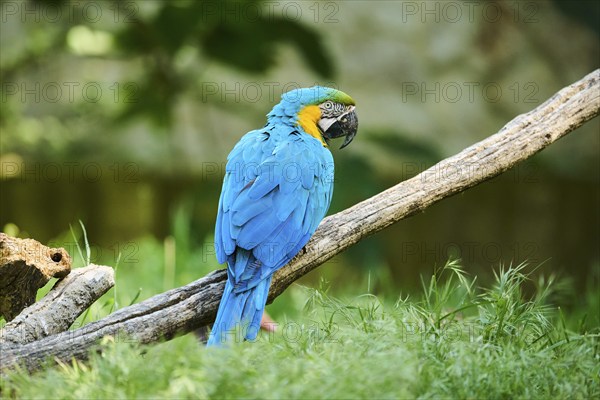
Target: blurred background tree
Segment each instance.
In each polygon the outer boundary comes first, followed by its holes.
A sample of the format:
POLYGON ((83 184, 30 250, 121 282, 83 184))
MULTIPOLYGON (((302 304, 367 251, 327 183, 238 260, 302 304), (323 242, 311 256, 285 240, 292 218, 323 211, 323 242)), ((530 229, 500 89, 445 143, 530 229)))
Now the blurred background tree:
MULTIPOLYGON (((184 283, 218 267, 211 246, 216 207, 227 154, 243 133, 263 125, 267 111, 290 89, 320 84, 340 88, 356 98, 361 126, 357 140, 346 151, 333 150, 336 161, 336 188, 331 212, 339 211, 435 164, 439 160, 497 131, 506 121, 537 106, 561 88, 599 66, 599 2, 589 1, 457 1, 453 2, 375 1, 147 1, 0 1, 1 157, 0 225, 6 232, 62 244, 75 252, 68 225, 83 220, 99 261, 114 265, 120 253, 121 273, 133 280, 150 271, 164 272, 164 287, 184 283), (160 247, 160 257, 150 266, 146 257, 160 247)), ((575 288, 597 281, 599 265, 599 125, 596 119, 525 164, 364 241, 305 279, 312 281, 324 275, 336 290, 351 287, 397 295, 418 285, 419 278, 452 257, 461 257, 467 270, 486 279, 497 264, 544 263, 540 271, 560 273, 572 279, 575 288)))

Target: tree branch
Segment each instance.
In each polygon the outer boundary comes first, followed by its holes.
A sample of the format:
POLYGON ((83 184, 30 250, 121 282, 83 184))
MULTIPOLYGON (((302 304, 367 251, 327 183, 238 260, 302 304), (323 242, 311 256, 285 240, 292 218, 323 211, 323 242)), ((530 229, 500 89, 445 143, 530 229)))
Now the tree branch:
POLYGON ((24 344, 38 340, 50 335, 56 334, 67 330, 79 316, 114 285, 114 270, 110 267, 91 264, 87 267, 75 269, 64 278, 58 281, 45 297, 25 309, 14 319, 5 325, 0 332, 0 345, 7 345, 24 344))
MULTIPOLYGON (((377 232, 402 219, 419 212, 439 201, 496 176, 538 152, 600 113, 600 70, 596 70, 577 82, 563 89, 531 112, 518 116, 503 127, 499 132, 451 157, 444 160, 420 174, 348 209, 325 219, 304 250, 287 265, 275 274, 269 296, 269 303, 296 280, 363 238, 377 232)), ((39 366, 43 359, 51 355, 63 361, 72 357, 84 358, 89 350, 103 336, 110 335, 146 343, 172 337, 211 323, 214 319, 226 278, 225 270, 219 270, 185 286, 155 296, 138 304, 119 310, 103 319, 76 330, 55 335, 21 346, 2 346, 1 369, 9 368, 20 362, 30 369, 39 366)))

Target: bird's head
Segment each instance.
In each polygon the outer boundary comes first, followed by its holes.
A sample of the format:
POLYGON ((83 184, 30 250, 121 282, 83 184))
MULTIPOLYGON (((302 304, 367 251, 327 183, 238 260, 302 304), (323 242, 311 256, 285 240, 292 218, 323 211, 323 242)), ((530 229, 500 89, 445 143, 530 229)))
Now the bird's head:
POLYGON ((355 102, 350 96, 343 92, 335 89, 319 86, 308 88, 295 89, 284 94, 281 101, 273 110, 270 115, 276 112, 290 116, 296 125, 301 126, 306 133, 320 140, 326 146, 330 139, 346 137, 340 149, 346 147, 356 135, 358 127, 358 121, 355 109, 355 102))

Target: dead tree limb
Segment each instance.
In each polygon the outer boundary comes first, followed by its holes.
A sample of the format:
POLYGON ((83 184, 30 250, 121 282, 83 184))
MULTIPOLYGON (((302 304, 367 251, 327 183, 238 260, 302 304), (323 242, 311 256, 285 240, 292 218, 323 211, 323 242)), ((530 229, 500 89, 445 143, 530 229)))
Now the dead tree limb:
POLYGON ((25 309, 14 319, 5 325, 0 332, 0 345, 8 345, 25 344, 55 334, 66 331, 81 314, 114 285, 114 270, 110 267, 91 264, 87 267, 75 269, 63 279, 58 281, 45 297, 25 309))
MULTIPOLYGON (((499 132, 451 157, 442 161, 424 172, 346 210, 325 219, 314 236, 302 252, 274 276, 269 298, 270 302, 287 288, 291 283, 358 241, 400 220, 423 210, 436 202, 476 185, 501 173, 538 152, 599 114, 600 110, 600 70, 596 70, 568 87, 564 88, 531 112, 518 116, 503 127, 499 132)), ((99 339, 107 335, 130 338, 139 342, 148 343, 189 331, 211 323, 214 319, 226 277, 224 270, 219 270, 185 286, 155 296, 138 304, 119 310, 103 319, 76 330, 58 334, 21 346, 2 346, 0 361, 2 370, 20 363, 31 369, 39 365, 42 360, 50 356, 62 360, 85 357, 91 347, 97 344, 99 339)))

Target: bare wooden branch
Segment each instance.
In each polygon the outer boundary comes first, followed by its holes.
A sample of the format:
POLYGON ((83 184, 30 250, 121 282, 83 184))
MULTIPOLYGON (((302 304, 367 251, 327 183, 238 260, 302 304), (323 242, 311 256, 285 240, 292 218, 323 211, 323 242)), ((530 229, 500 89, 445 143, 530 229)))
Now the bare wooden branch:
POLYGON ((0 316, 4 316, 8 322, 16 316, 26 307, 34 303, 38 289, 42 287, 52 278, 61 278, 69 274, 71 267, 71 258, 64 248, 49 248, 32 239, 21 239, 12 237, 0 232, 0 316))
POLYGON ((47 336, 59 333, 67 330, 79 316, 114 285, 114 270, 110 267, 91 264, 87 267, 75 269, 65 278, 57 282, 47 295, 39 301, 23 310, 17 317, 0 330, 0 345, 9 345, 29 343, 47 336))
MULTIPOLYGON (((423 210, 434 203, 493 177, 526 159, 598 115, 600 111, 600 70, 596 70, 577 82, 563 89, 537 108, 512 120, 496 134, 441 162, 420 174, 344 211, 325 219, 314 236, 302 252, 274 276, 269 298, 270 302, 287 288, 291 283, 358 241, 400 220, 423 210)), ((55 335, 21 346, 3 346, 0 361, 3 370, 20 362, 30 369, 38 366, 43 359, 51 355, 64 361, 73 357, 84 358, 91 347, 106 335, 116 336, 117 340, 127 338, 144 343, 152 342, 163 338, 168 339, 179 333, 184 333, 211 323, 214 319, 226 277, 224 270, 218 270, 188 285, 160 294, 140 303, 120 310, 99 321, 76 330, 55 335)))
POLYGON ((23 345, 16 345, 4 342, 0 343, 0 371, 20 363, 31 370, 40 365, 49 355, 65 361, 73 357, 81 359, 85 358, 90 348, 96 344, 102 337, 109 335, 114 336, 116 340, 129 340, 145 343, 171 338, 177 333, 189 332, 199 327, 211 323, 214 319, 226 277, 225 270, 219 270, 185 286, 162 293, 140 303, 118 310, 102 320, 91 323, 79 329, 54 335, 23 345))

